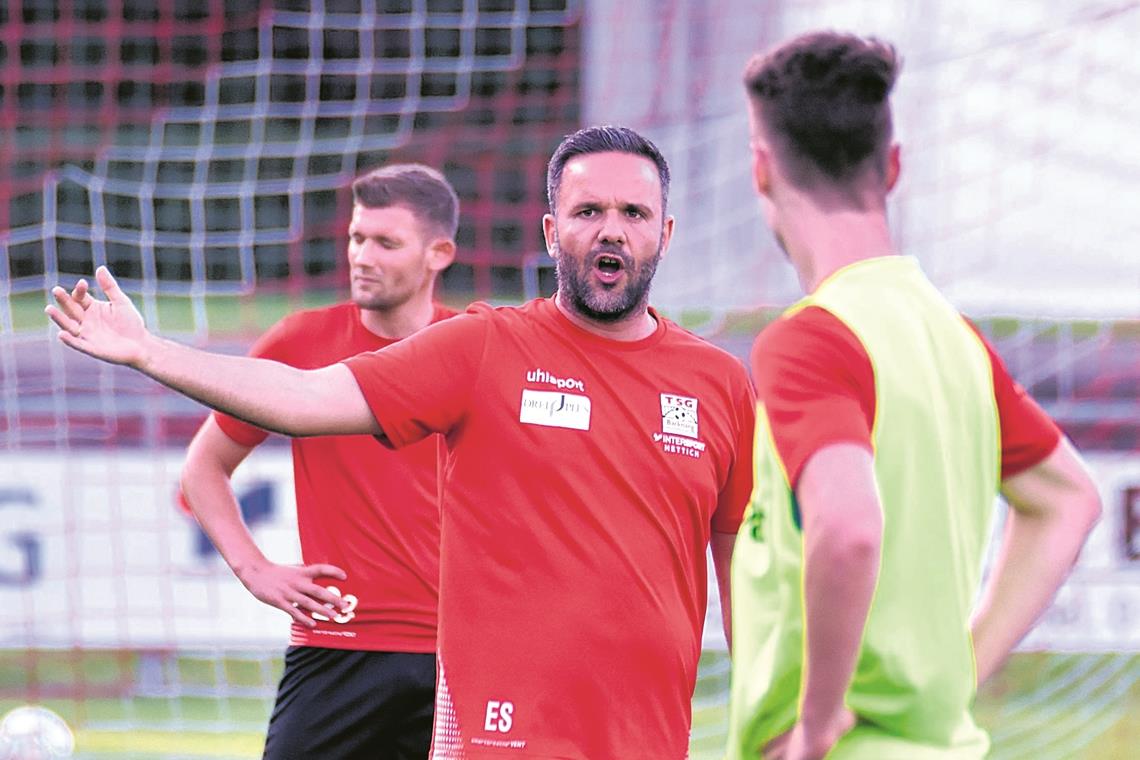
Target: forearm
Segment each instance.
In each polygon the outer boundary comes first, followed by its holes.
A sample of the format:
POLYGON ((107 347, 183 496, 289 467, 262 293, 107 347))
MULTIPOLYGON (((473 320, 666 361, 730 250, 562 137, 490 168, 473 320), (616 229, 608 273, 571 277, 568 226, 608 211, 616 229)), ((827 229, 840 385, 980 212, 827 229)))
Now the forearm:
POLYGON ((983 683, 998 670, 1012 650, 1046 609, 1075 562, 1088 530, 1063 514, 1044 516, 1029 515, 1010 509, 1000 552, 993 567, 982 598, 971 625, 974 645, 978 683, 983 683))
POLYGON ((828 723, 843 707, 845 693, 851 682, 857 662, 862 638, 877 581, 880 558, 880 543, 872 539, 843 542, 830 541, 827 536, 819 536, 806 547, 804 578, 806 656, 800 720, 807 726, 828 723))
POLYGON ((201 403, 269 430, 292 436, 375 432, 364 423, 370 421, 370 414, 350 416, 336 413, 345 398, 336 390, 338 385, 315 378, 316 374, 339 370, 347 374, 347 369, 337 365, 319 370, 303 370, 269 360, 201 351, 151 334, 146 339, 135 368, 161 383, 201 403))
POLYGON ((717 579, 720 604, 721 608, 724 634, 730 654, 732 650, 731 583, 731 562, 735 544, 736 534, 718 532, 714 530, 711 535, 710 544, 714 570, 717 579))
POLYGON ((267 560, 256 544, 242 518, 239 505, 226 474, 188 465, 183 474, 181 485, 182 492, 199 524, 235 575, 241 578, 243 572, 251 566, 267 560))
POLYGON ((256 544, 242 517, 240 507, 232 487, 232 474, 253 450, 253 446, 238 443, 224 432, 212 415, 206 420, 189 445, 180 480, 181 492, 199 524, 232 570, 240 579, 244 570, 264 562, 265 557, 256 544))
POLYGON ((1082 460, 1065 438, 1050 455, 1033 467, 1003 481, 1002 492, 1010 506, 1001 547, 972 623, 978 682, 982 683, 992 675, 1047 607, 1078 557, 1081 547, 1102 512, 1098 490, 1082 460))

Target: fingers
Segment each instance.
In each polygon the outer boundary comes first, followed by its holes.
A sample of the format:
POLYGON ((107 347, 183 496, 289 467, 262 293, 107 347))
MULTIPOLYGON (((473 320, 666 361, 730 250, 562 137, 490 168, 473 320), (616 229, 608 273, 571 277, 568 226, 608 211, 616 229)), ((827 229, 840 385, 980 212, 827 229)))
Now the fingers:
POLYGON ((90 308, 95 302, 94 298, 91 296, 89 283, 84 279, 80 279, 74 288, 71 294, 71 298, 76 302, 81 309, 86 310, 90 308))
POLYGON ((113 303, 130 303, 129 299, 122 291, 106 266, 101 266, 96 269, 95 278, 109 301, 113 303))
POLYGON ((338 567, 328 564, 318 564, 306 565, 299 570, 309 578, 325 577, 334 578, 342 581, 347 579, 346 573, 338 567))
POLYGON ((340 597, 329 592, 325 589, 318 586, 313 586, 310 588, 299 590, 286 602, 286 606, 276 605, 290 613, 292 617, 308 627, 315 627, 317 621, 311 616, 315 613, 325 620, 344 612, 348 604, 340 597))
MULTIPOLYGON (((325 588, 314 584, 309 588, 304 589, 303 593, 312 598, 318 600, 321 605, 327 610, 330 606, 339 612, 343 610, 347 605, 345 601, 340 595, 332 593, 325 588)), ((322 612, 325 610, 314 610, 322 612)))
POLYGON ((285 604, 276 606, 288 613, 296 622, 308 628, 314 628, 317 622, 312 617, 301 610, 297 604, 285 604))
POLYGON ((80 323, 74 319, 70 317, 59 308, 53 305, 49 305, 44 309, 47 315, 61 330, 61 340, 64 335, 77 337, 79 334, 80 323))
POLYGON ((77 300, 63 288, 59 286, 52 287, 51 294, 55 301, 55 308, 74 322, 79 323, 83 321, 84 310, 77 300))

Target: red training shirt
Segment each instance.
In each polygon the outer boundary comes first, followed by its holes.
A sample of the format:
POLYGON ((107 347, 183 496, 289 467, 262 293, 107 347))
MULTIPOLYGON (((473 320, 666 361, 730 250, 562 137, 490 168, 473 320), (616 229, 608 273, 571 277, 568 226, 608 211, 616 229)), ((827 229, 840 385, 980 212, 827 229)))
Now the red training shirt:
MULTIPOLYGON (((368 435, 292 438, 298 525, 303 562, 335 564, 346 572, 348 580, 323 579, 317 581, 337 588, 356 607, 331 620, 319 621, 313 630, 293 622, 290 644, 294 645, 357 650, 428 653, 436 650, 438 587, 438 438, 426 440, 395 453, 368 435)), ((306 369, 324 367, 356 354, 378 350, 398 341, 372 334, 361 322, 360 308, 351 302, 330 307, 297 312, 284 318, 257 341, 249 354, 306 369)), ((220 428, 239 445, 257 446, 268 433, 233 417, 214 413, 220 428)), ((433 322, 455 315, 454 311, 436 305, 433 322)))
POLYGON ((482 304, 385 350, 346 361, 390 443, 401 447, 437 431, 446 434, 448 451, 442 503, 439 669, 433 756, 449 758, 683 758, 688 750, 692 690, 696 677, 707 591, 706 550, 711 531, 736 532, 751 489, 751 442, 755 410, 750 382, 740 361, 655 314, 657 331, 638 342, 613 341, 584 330, 567 319, 550 298, 495 310, 482 304))
MULTIPOLYGON (((871 433, 875 412, 875 386, 871 360, 856 336, 841 320, 821 307, 810 306, 770 324, 756 340, 750 358, 759 400, 765 407, 776 446, 793 489, 810 456, 831 443, 852 442, 871 449, 871 433)), ((1051 419, 1012 377, 991 344, 970 324, 984 344, 990 358, 1001 437, 1001 476, 1003 480, 1036 465, 1055 450, 1061 433, 1051 419)))

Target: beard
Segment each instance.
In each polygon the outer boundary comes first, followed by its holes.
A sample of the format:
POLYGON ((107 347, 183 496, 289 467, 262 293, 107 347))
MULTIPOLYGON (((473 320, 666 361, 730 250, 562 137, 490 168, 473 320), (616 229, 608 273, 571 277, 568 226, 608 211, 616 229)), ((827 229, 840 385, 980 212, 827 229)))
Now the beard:
POLYGON ((388 311, 403 305, 414 295, 417 289, 415 283, 403 280, 394 282, 386 279, 379 282, 361 283, 351 283, 350 290, 351 299, 361 310, 376 311, 388 311))
MULTIPOLYGON (((603 244, 592 248, 585 257, 555 255, 558 290, 562 299, 578 313, 594 321, 609 323, 618 322, 636 312, 646 308, 651 283, 662 254, 661 243, 652 258, 639 264, 619 246, 603 244), (593 281, 592 275, 594 258, 603 253, 621 260, 623 264, 624 282, 609 286, 593 281)), ((555 238, 556 253, 561 254, 562 250, 556 233, 555 238)))

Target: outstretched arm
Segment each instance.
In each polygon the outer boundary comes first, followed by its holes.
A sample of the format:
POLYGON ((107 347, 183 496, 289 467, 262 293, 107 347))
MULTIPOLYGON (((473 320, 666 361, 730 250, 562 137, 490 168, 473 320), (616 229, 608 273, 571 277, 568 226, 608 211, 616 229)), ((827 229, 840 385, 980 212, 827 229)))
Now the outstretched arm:
POLYGON ((85 280, 81 280, 71 293, 58 286, 51 290, 57 305, 49 305, 45 311, 60 328, 59 339, 71 348, 107 362, 129 366, 191 398, 266 429, 292 436, 331 434, 383 434, 350 371, 340 363, 314 370, 302 370, 269 360, 213 354, 156 337, 147 330, 140 314, 105 267, 99 267, 95 275, 108 300, 94 299, 85 280))
POLYGON ((181 476, 182 493, 199 523, 236 576, 256 599, 289 613, 301 625, 313 628, 316 624, 310 613, 328 614, 330 604, 339 609, 344 602, 315 581, 319 578, 346 579, 344 571, 328 563, 303 566, 280 565, 268 560, 258 547, 243 520, 231 486, 231 474, 253 449, 231 439, 220 427, 211 414, 191 442, 181 476))
POLYGON ((1009 478, 1002 483, 1002 492, 1010 506, 1000 551, 971 624, 974 643, 978 683, 983 683, 995 672, 1049 604, 1075 562, 1088 535, 1100 514, 1101 503, 1096 487, 1078 454, 1067 440, 1063 439, 1054 452, 1032 468, 1009 478))

